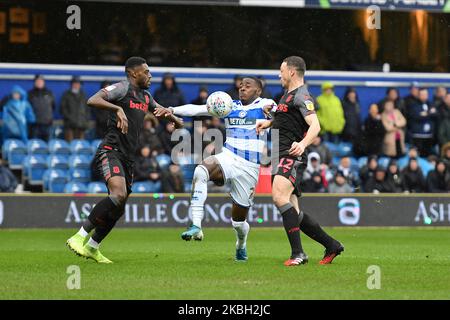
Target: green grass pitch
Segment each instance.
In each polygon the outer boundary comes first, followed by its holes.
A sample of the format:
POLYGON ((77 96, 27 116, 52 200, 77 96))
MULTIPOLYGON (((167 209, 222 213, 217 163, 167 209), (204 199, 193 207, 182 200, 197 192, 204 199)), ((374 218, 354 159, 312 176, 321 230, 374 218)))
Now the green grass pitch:
POLYGON ((345 244, 345 252, 334 261, 332 265, 323 266, 317 265, 323 254, 322 246, 303 236, 303 245, 310 258, 309 264, 297 267, 283 267, 283 261, 289 256, 289 246, 283 228, 253 228, 249 236, 248 247, 249 259, 247 263, 234 263, 234 248, 235 238, 233 229, 204 228, 205 240, 201 242, 185 242, 180 239, 181 229, 115 229, 102 245, 102 252, 116 263, 112 265, 102 265, 75 256, 65 245, 65 241, 75 230, 64 229, 42 230, 0 230, 0 299, 450 299, 450 228, 327 228, 328 232, 345 244), (69 290, 66 285, 68 277, 67 268, 72 265, 80 266, 81 273, 81 290, 69 290), (381 288, 372 290, 367 289, 368 269, 372 265, 379 266, 381 271, 381 288))

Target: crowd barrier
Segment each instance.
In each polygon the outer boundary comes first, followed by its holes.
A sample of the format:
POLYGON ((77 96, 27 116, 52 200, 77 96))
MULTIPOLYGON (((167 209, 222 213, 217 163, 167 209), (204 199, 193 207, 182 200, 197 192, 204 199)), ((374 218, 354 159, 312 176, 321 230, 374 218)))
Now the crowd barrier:
MULTIPOLYGON (((450 226, 450 194, 389 194, 381 195, 359 194, 321 195, 315 194, 305 194, 302 199, 302 210, 314 216, 323 226, 390 226, 394 227, 405 226, 450 226)), ((74 194, 76 195, 36 194, 24 195, 0 194, 0 228, 78 228, 96 203, 101 199, 103 195, 74 194)), ((118 223, 118 227, 186 227, 189 223, 189 194, 152 194, 150 195, 133 195, 129 198, 124 215, 118 223)), ((205 217, 203 225, 207 227, 230 227, 232 201, 226 194, 210 194, 205 207, 205 217)), ((255 197, 255 203, 249 212, 248 221, 253 227, 267 227, 282 226, 281 217, 269 194, 255 197)))

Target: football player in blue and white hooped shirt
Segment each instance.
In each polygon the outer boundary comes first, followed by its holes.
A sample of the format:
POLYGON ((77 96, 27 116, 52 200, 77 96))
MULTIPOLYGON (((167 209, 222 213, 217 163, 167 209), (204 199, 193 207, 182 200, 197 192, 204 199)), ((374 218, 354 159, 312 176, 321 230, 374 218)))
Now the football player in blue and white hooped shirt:
MULTIPOLYGON (((266 121, 276 104, 273 100, 259 97, 262 91, 262 83, 256 77, 244 77, 239 90, 239 100, 235 100, 233 104, 233 110, 224 118, 226 130, 226 140, 222 152, 204 159, 201 164, 197 166, 194 172, 192 193, 190 205, 193 219, 192 224, 182 235, 183 240, 201 240, 204 236, 200 225, 204 215, 204 204, 207 197, 207 182, 211 180, 218 185, 229 184, 231 188, 230 195, 233 201, 232 210, 232 224, 237 236, 236 253, 236 260, 247 261, 246 241, 250 226, 246 220, 249 208, 253 205, 254 192, 258 179, 261 156, 265 145, 265 139, 258 135, 256 131, 257 123, 266 121)), ((175 115, 188 117, 210 115, 207 110, 206 105, 194 105, 190 104, 182 106, 154 111, 157 116, 169 111, 175 115)))

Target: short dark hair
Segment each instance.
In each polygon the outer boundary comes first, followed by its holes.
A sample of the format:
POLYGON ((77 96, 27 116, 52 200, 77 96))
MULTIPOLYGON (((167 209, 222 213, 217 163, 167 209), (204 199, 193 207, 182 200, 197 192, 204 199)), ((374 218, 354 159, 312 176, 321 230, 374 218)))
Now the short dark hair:
POLYGON ((286 66, 295 68, 298 73, 302 76, 305 74, 306 70, 306 64, 303 58, 302 58, 298 56, 289 56, 282 61, 288 65, 286 66))
POLYGON ((241 79, 249 78, 247 79, 252 79, 254 82, 255 80, 255 82, 259 88, 260 89, 262 90, 263 89, 263 85, 261 80, 254 76, 245 76, 241 79))
POLYGON ((128 58, 125 64, 125 72, 129 71, 128 70, 140 65, 145 64, 147 63, 145 59, 141 57, 134 56, 129 58, 128 58))
POLYGON ((424 87, 420 87, 419 90, 420 91, 428 91, 428 89, 424 87))

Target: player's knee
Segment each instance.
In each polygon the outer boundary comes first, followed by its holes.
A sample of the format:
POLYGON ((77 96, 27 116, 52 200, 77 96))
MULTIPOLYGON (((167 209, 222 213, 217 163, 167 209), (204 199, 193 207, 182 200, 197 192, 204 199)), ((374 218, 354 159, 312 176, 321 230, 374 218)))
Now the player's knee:
POLYGON ((110 193, 110 197, 111 199, 117 207, 121 207, 124 206, 127 198, 127 194, 126 191, 122 190, 115 190, 110 193))
POLYGON ((288 198, 285 194, 278 192, 273 192, 272 197, 272 199, 274 203, 277 207, 279 207, 289 202, 289 196, 288 198))
POLYGON ((199 165, 195 168, 193 178, 195 183, 196 182, 207 183, 207 182, 209 179, 209 173, 206 167, 202 165, 199 165))

